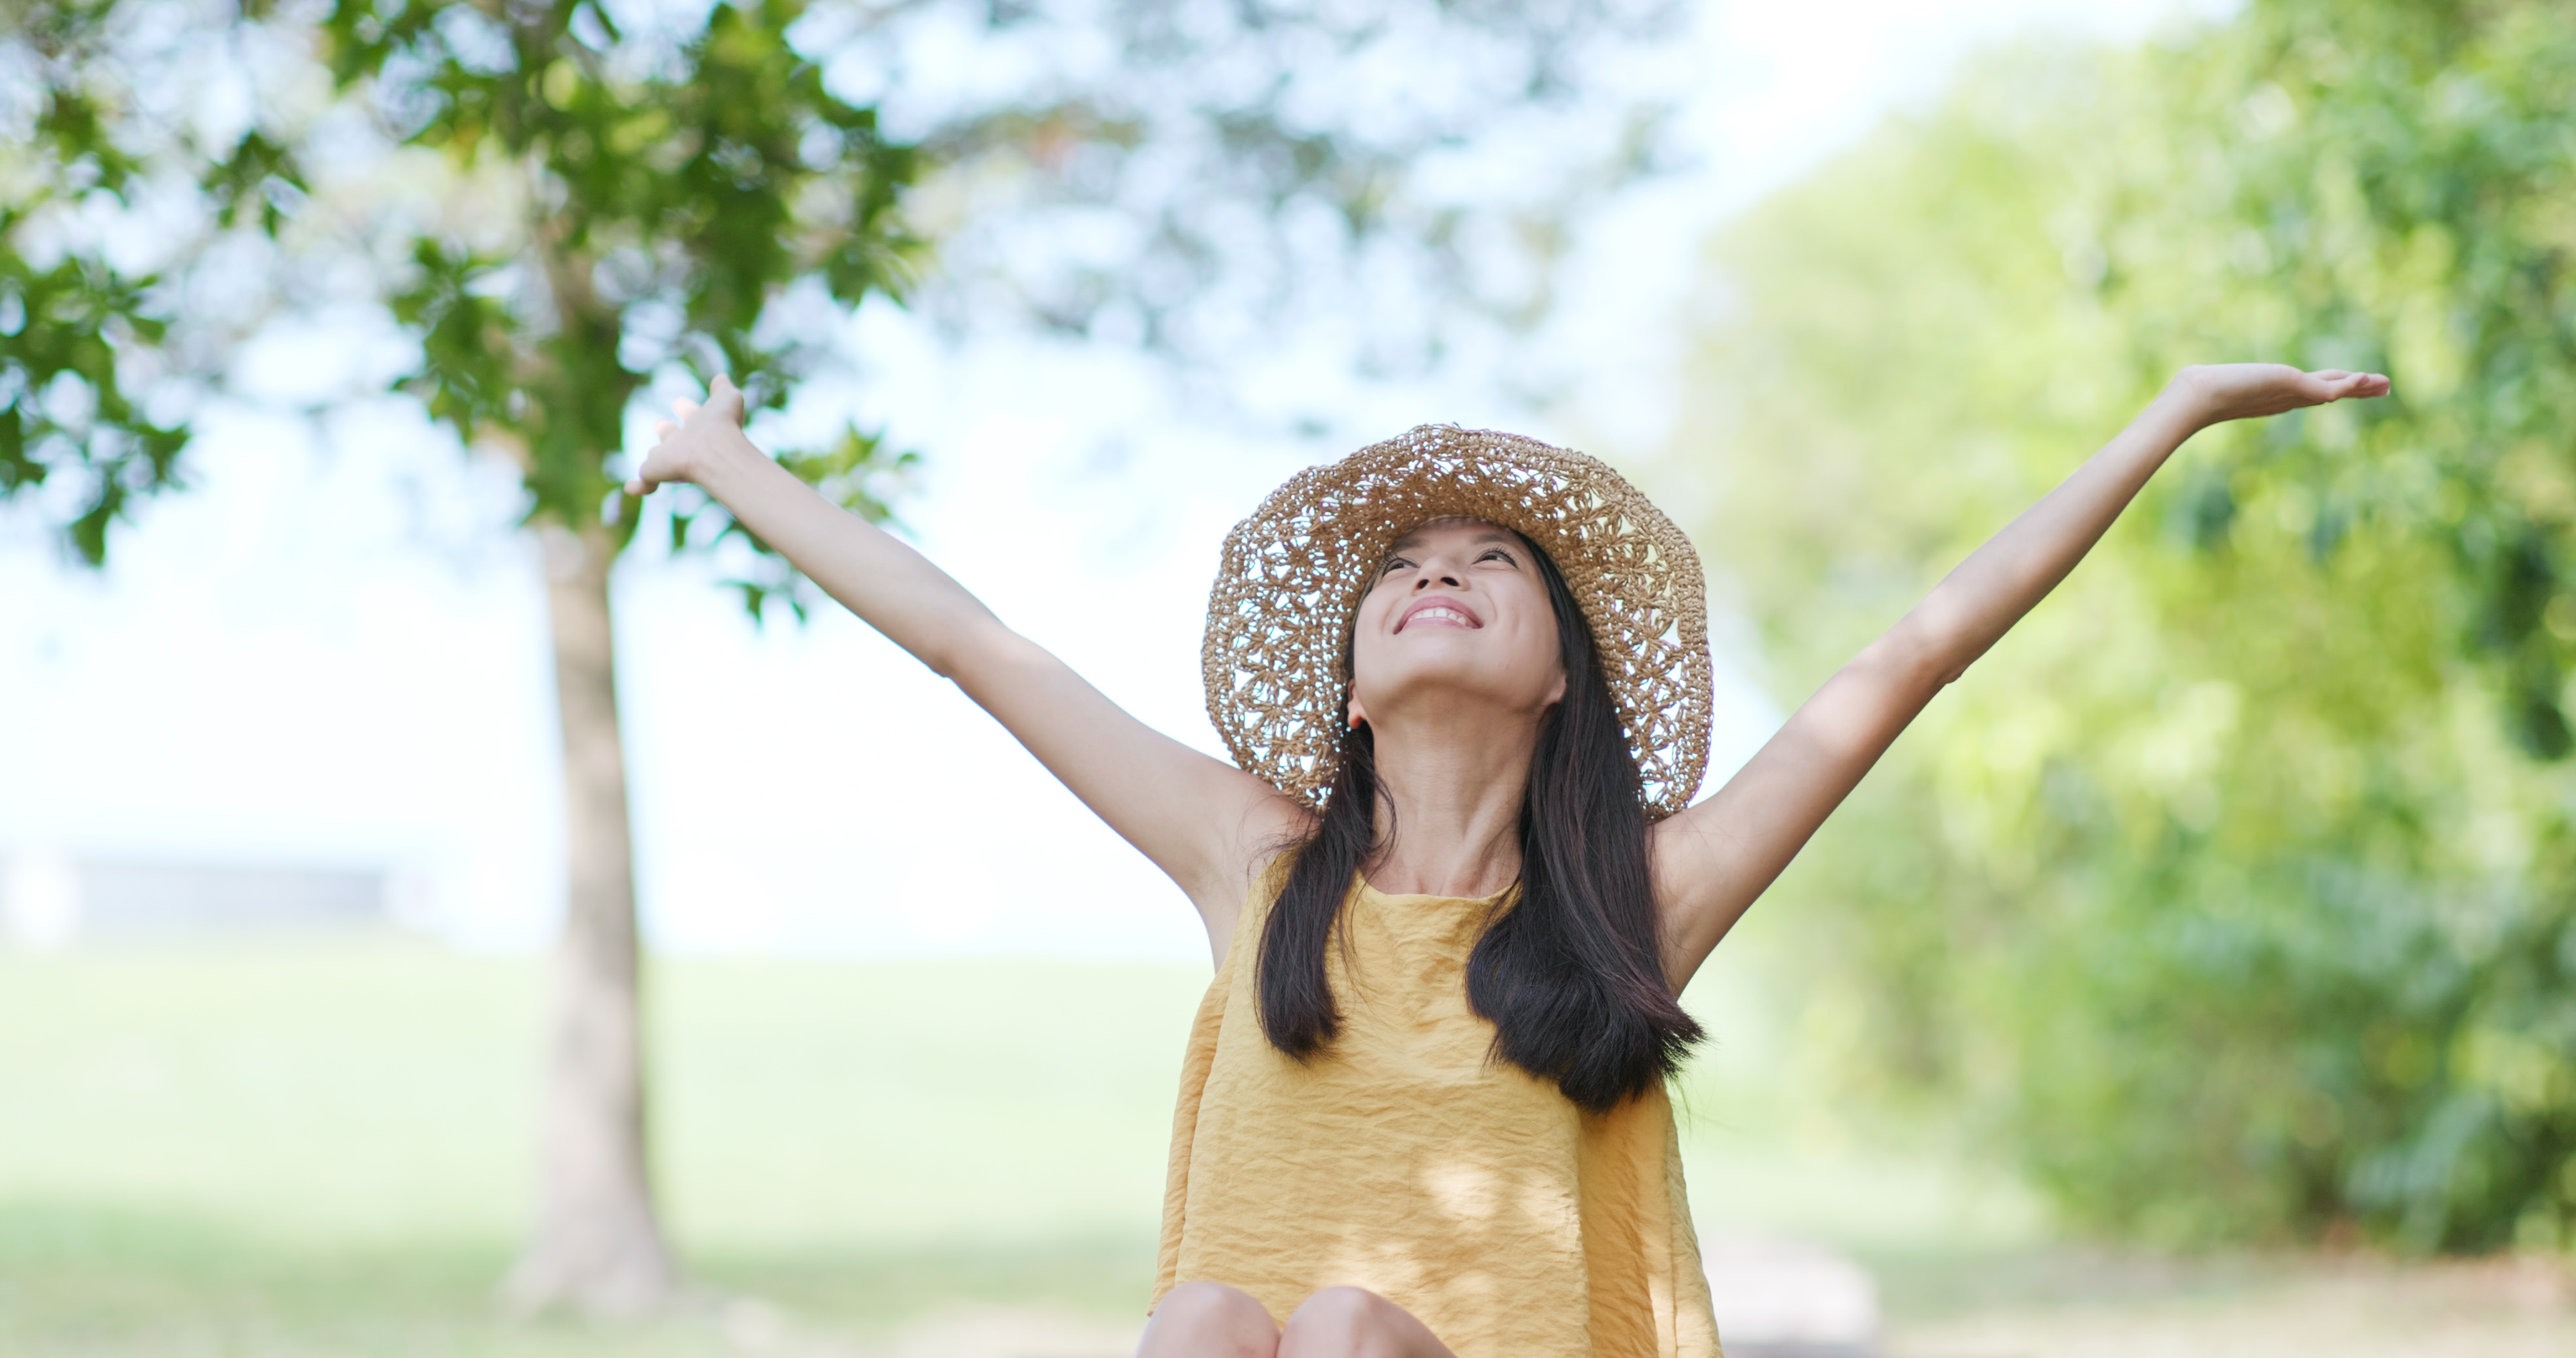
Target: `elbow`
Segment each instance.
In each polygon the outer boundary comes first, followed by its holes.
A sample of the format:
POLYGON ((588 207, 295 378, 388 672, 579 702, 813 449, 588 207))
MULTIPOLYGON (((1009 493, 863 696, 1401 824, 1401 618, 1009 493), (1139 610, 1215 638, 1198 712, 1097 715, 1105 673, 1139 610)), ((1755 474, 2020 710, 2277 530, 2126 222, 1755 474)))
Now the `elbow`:
POLYGON ((975 637, 946 638, 941 644, 925 646, 915 652, 916 658, 935 674, 952 682, 963 683, 963 677, 988 666, 981 663, 988 648, 977 646, 975 637))
POLYGON ((923 664, 934 673, 953 682, 974 668, 978 639, 968 633, 932 638, 919 645, 906 648, 923 664))
POLYGON ((1928 694, 1935 693, 1961 679, 1980 654, 1960 648, 1936 653, 1921 659, 1913 676, 1914 683, 1928 694))
POLYGON ((978 677, 994 674, 1025 658, 1032 643, 996 620, 989 617, 959 628, 936 645, 926 646, 914 653, 928 668, 945 679, 971 689, 978 677))
POLYGON ((1977 655, 1959 639, 1945 636, 1938 627, 1901 625, 1869 646, 1853 663, 1890 687, 1928 697, 1962 677, 1977 655))
POLYGON ((1936 592, 1886 633, 1879 642, 1890 650, 1889 663, 1928 691, 1935 691, 1960 679, 1997 639, 1972 613, 1936 592))

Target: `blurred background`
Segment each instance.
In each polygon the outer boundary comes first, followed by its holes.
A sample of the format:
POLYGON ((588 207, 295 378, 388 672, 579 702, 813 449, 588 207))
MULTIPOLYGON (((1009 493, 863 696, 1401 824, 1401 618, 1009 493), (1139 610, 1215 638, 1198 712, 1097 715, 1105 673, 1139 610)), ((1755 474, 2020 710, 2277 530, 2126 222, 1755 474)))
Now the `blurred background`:
POLYGON ((686 487, 639 504, 614 493, 664 406, 730 371, 752 395, 754 437, 843 504, 889 524, 1147 721, 1211 752, 1195 650, 1222 533, 1290 471, 1430 420, 1518 429, 1606 457, 1695 532, 1719 603, 1717 785, 1817 683, 2194 360, 2270 359, 2391 372, 2396 395, 2196 438, 2070 581, 1929 711, 1716 956, 1685 998, 1714 1034, 1680 1085, 1690 1189, 1730 1350, 1745 1355, 2576 1352, 2576 690, 2576 12, 2564 3, 1512 0, 791 1, 4 0, 0 77, 0 1350, 11 1354, 884 1353, 1090 1358, 1129 1350, 1149 1288, 1178 1052, 1209 966, 1187 903, 950 687, 828 603, 686 487), (641 1109, 561 1112, 566 1024, 640 1022, 641 1109), (565 1207, 565 1117, 640 1157, 626 1186, 565 1207), (586 1212, 626 1212, 607 1273, 563 1263, 586 1212))

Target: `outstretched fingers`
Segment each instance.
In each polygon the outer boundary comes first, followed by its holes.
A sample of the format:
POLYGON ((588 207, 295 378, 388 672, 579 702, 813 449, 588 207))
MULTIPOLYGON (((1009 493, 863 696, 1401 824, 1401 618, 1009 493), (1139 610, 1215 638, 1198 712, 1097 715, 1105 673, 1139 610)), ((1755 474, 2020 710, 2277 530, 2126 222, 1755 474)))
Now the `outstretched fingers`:
POLYGON ((2363 398, 2384 395, 2390 388, 2390 381, 2385 375, 2334 369, 2306 372, 2302 385, 2312 404, 2324 404, 2348 398, 2363 398))
POLYGON ((707 406, 737 426, 741 425, 745 412, 745 401, 742 393, 732 382, 729 375, 720 373, 712 380, 707 406))
POLYGON ((623 488, 628 495, 645 496, 672 480, 690 480, 688 428, 707 412, 736 430, 742 423, 745 405, 742 394, 726 375, 719 374, 711 384, 707 400, 703 403, 683 397, 672 400, 673 418, 657 420, 653 426, 655 445, 623 488))

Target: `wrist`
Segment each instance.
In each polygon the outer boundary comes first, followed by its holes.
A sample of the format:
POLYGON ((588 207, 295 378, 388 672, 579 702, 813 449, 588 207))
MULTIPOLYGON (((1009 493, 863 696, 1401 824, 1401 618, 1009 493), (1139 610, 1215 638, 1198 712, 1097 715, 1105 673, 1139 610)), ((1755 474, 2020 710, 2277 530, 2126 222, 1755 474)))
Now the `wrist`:
POLYGON ((2178 443, 2217 421, 2196 369, 2187 366, 2176 374, 2150 403, 2142 419, 2167 428, 2178 443))
POLYGON ((734 493, 749 477, 755 476, 764 468, 774 468, 775 464, 737 429, 722 429, 695 451, 691 480, 718 501, 730 504, 734 493))

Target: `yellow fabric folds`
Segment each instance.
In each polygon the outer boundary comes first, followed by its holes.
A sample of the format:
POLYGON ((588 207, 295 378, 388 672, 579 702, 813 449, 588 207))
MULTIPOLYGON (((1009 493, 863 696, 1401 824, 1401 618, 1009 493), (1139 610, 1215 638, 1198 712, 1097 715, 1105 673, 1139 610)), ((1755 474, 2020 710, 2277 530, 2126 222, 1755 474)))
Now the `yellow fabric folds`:
POLYGON ((1493 1028, 1467 1005, 1464 964, 1492 912, 1509 906, 1509 893, 1481 900, 1382 894, 1358 882, 1344 909, 1349 944, 1327 963, 1345 1026, 1331 1050, 1302 1066, 1271 1047, 1259 1026, 1254 962, 1276 875, 1257 886, 1193 1024, 1176 1112, 1155 1301, 1180 1282, 1206 1279, 1246 1290, 1282 1321, 1311 1292, 1334 1285, 1364 1286, 1407 1307, 1463 1358, 1717 1358, 1719 1347, 1684 1193, 1671 1106, 1660 1088, 1605 1115, 1585 1114, 1548 1083, 1489 1057, 1493 1028))

